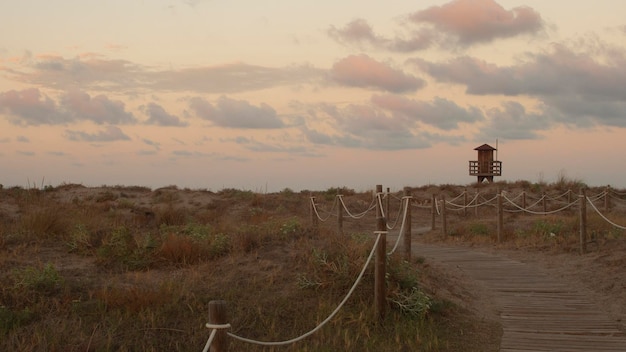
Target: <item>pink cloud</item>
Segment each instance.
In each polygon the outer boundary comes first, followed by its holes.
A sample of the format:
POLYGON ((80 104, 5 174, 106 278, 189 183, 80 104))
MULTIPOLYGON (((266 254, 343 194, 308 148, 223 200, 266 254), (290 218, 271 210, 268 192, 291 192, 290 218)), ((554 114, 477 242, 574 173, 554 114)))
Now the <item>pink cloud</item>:
POLYGON ((333 80, 341 84, 354 87, 375 88, 398 93, 418 90, 424 86, 424 81, 420 79, 392 68, 388 65, 377 61, 363 54, 361 55, 352 55, 345 58, 334 64, 331 72, 331 76, 333 80))
POLYGON ((454 0, 441 6, 434 6, 411 15, 410 19, 417 23, 430 23, 437 29, 457 38, 459 43, 465 45, 480 42, 489 42, 495 39, 511 37, 523 34, 533 34, 543 29, 544 24, 540 14, 531 8, 524 6, 514 8, 508 11, 493 0, 454 0))

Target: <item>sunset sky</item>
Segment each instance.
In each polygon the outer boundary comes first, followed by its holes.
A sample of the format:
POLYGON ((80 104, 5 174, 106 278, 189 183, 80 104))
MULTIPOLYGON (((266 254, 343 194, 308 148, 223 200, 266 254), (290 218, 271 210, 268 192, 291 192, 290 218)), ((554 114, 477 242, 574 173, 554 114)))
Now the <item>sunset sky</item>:
POLYGON ((468 161, 477 159, 474 148, 486 142, 495 147, 498 139, 498 159, 503 162, 503 180, 554 181, 561 175, 592 185, 626 186, 626 1, 496 0, 409 1, 329 0, 305 1, 259 0, 25 0, 0 2, 0 184, 12 185, 79 183, 89 186, 111 185, 176 186, 214 190, 236 188, 256 191, 315 190, 344 186, 364 191, 378 184, 394 189, 427 184, 469 184, 476 179, 468 175, 468 161))

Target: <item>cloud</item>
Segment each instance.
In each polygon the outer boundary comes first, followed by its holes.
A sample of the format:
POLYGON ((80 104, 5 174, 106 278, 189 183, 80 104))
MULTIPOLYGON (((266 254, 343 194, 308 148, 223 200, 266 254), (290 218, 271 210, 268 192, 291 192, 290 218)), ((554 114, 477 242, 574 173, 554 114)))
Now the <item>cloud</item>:
POLYGON ((548 51, 526 55, 525 61, 513 66, 500 66, 478 59, 465 56, 443 63, 430 63, 420 59, 411 60, 424 71, 439 81, 465 85, 467 94, 486 95, 527 96, 533 97, 541 101, 546 113, 550 113, 554 121, 583 127, 601 124, 626 127, 626 121, 623 117, 626 110, 626 73, 626 53, 624 49, 605 46, 600 42, 589 43, 589 48, 579 47, 576 51, 563 45, 553 45, 548 51))
POLYGON ((311 113, 318 121, 323 118, 329 120, 326 128, 314 127, 309 125, 301 127, 301 131, 308 141, 314 144, 340 146, 350 148, 361 148, 375 150, 388 150, 419 149, 431 147, 435 143, 442 142, 455 143, 463 139, 463 137, 435 134, 417 128, 417 120, 407 118, 401 114, 388 114, 383 110, 374 105, 353 104, 340 108, 323 104, 315 107, 315 111, 311 113))
POLYGON ((372 28, 366 20, 362 19, 355 19, 341 28, 336 28, 335 26, 331 26, 327 31, 329 36, 339 42, 343 43, 347 43, 370 44, 376 46, 385 45, 388 40, 375 34, 372 28))
POLYGON ((421 88, 425 85, 424 81, 420 79, 406 74, 401 71, 392 68, 388 65, 379 62, 362 53, 361 55, 351 55, 335 63, 331 71, 331 78, 336 82, 340 84, 353 87, 372 88, 398 93, 415 91, 421 88))
POLYGON ((437 97, 429 102, 409 99, 405 97, 394 95, 376 95, 371 98, 373 104, 381 108, 392 112, 402 118, 412 121, 417 121, 444 130, 453 130, 459 128, 459 123, 474 123, 484 119, 482 112, 477 107, 471 107, 467 109, 462 108, 452 101, 444 98, 437 97))
POLYGON ((46 55, 37 57, 33 61, 29 61, 30 65, 23 68, 26 70, 13 72, 13 78, 19 81, 62 90, 67 90, 77 86, 85 88, 104 90, 118 90, 119 88, 140 86, 146 83, 145 68, 126 60, 117 60, 105 59, 92 55, 68 59, 61 56, 46 55))
POLYGON ((61 125, 77 121, 89 121, 99 124, 131 124, 136 122, 134 116, 125 110, 125 104, 120 101, 113 101, 102 95, 92 97, 83 91, 70 91, 62 95, 58 103, 35 88, 29 88, 19 91, 11 90, 0 94, 0 111, 9 115, 9 122, 20 125, 61 125))
POLYGON ((231 99, 222 95, 214 105, 202 98, 196 97, 191 99, 189 105, 198 117, 212 122, 217 126, 231 128, 256 129, 273 129, 286 127, 277 115, 275 110, 268 105, 263 103, 259 106, 255 106, 246 101, 231 99))
POLYGON ((426 49, 432 46, 435 39, 435 34, 432 30, 424 29, 413 30, 408 38, 401 37, 389 38, 376 34, 370 24, 365 19, 356 19, 346 24, 342 29, 332 26, 327 30, 327 34, 333 39, 338 42, 345 45, 370 46, 374 48, 380 48, 392 51, 405 52, 409 52, 426 49))
POLYGON ((239 145, 248 150, 256 152, 286 153, 291 154, 307 154, 307 149, 303 146, 299 145, 289 146, 279 143, 272 144, 268 143, 260 142, 256 140, 241 136, 238 136, 231 140, 221 140, 224 142, 231 141, 239 145))
POLYGON ((544 29, 544 23, 539 13, 529 7, 523 6, 507 10, 493 0, 454 0, 441 6, 434 6, 424 10, 418 11, 410 15, 408 19, 417 24, 430 24, 438 31, 454 38, 458 44, 465 46, 477 43, 491 42, 497 39, 508 38, 524 34, 536 34, 544 29))
POLYGON ((115 126, 106 126, 104 129, 96 133, 91 134, 84 132, 80 131, 66 130, 65 133, 66 138, 73 141, 100 142, 106 142, 119 141, 130 140, 130 137, 123 133, 121 129, 115 126))
POLYGON ((0 68, 7 76, 16 81, 61 90, 68 90, 78 86, 86 90, 110 91, 131 93, 145 89, 170 92, 174 91, 222 94, 259 90, 273 87, 311 83, 322 80, 324 71, 307 65, 293 66, 276 68, 253 65, 238 62, 220 65, 202 66, 179 69, 158 69, 134 63, 126 60, 108 59, 93 55, 71 58, 47 55, 23 61, 18 69, 0 68))
POLYGON ((144 138, 143 137, 142 142, 145 144, 153 147, 157 150, 160 150, 160 143, 144 138))
POLYGON ((495 40, 509 38, 524 35, 535 35, 542 32, 546 26, 540 14, 530 7, 522 6, 507 10, 493 0, 453 0, 441 6, 435 6, 406 15, 407 20, 400 23, 395 36, 387 37, 376 33, 370 24, 364 19, 356 19, 339 28, 332 26, 326 31, 329 37, 342 44, 355 45, 359 47, 368 46, 379 49, 405 53, 428 49, 436 45, 444 47, 448 46, 459 46, 466 47, 474 44, 487 43, 495 40))
POLYGON ((512 140, 527 139, 539 139, 543 137, 537 131, 546 131, 554 124, 546 115, 529 113, 523 105, 519 103, 511 101, 501 103, 502 108, 492 108, 486 112, 490 119, 490 123, 485 127, 481 129, 478 139, 482 140, 489 139, 496 137, 512 140))
POLYGON ((93 122, 97 124, 132 124, 137 122, 133 114, 125 110, 125 104, 120 101, 113 101, 103 95, 97 95, 93 97, 83 91, 71 90, 61 97, 60 103, 60 107, 72 116, 74 120, 85 120, 93 122))
POLYGON ((155 103, 151 102, 147 106, 143 106, 142 111, 150 117, 146 122, 146 124, 152 125, 181 127, 188 126, 188 123, 183 121, 178 117, 174 115, 167 113, 163 107, 155 103))
POLYGON ((59 111, 56 103, 51 99, 43 94, 36 88, 30 88, 19 91, 13 90, 0 93, 0 111, 9 115, 9 121, 15 124, 22 125, 61 124, 71 121, 71 117, 59 111))
POLYGON ((29 143, 30 141, 27 137, 23 136, 17 136, 16 139, 16 141, 23 143, 29 143))

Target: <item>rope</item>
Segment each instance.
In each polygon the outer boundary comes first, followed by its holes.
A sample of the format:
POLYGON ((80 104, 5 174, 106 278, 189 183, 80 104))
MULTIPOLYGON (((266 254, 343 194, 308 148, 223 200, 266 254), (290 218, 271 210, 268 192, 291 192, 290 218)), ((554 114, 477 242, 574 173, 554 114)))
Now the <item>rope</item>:
POLYGON ((238 336, 232 333, 228 333, 229 336, 238 340, 249 343, 265 346, 277 346, 291 344, 299 341, 313 334, 323 327, 327 323, 336 315, 350 297, 361 280, 374 254, 380 239, 380 232, 376 231, 377 237, 373 247, 362 269, 355 282, 347 294, 334 311, 323 321, 316 327, 308 332, 298 337, 286 341, 268 342, 258 341, 238 336))
POLYGON ((537 205, 544 199, 545 195, 543 196, 536 201, 536 202, 532 204, 527 206, 526 208, 528 209, 533 207, 537 205))
POLYGON ((328 214, 329 215, 325 218, 322 218, 319 213, 317 209, 317 207, 314 201, 314 197, 311 197, 311 202, 313 206, 314 211, 319 220, 323 222, 327 221, 333 214, 334 213, 332 213, 337 203, 337 199, 335 197, 335 200, 332 207, 331 206, 331 210, 327 212, 328 214))
POLYGON ((561 208, 553 211, 545 212, 537 212, 528 210, 521 207, 506 197, 506 195, 503 195, 504 199, 505 199, 515 207, 525 212, 536 215, 544 215, 553 214, 564 210, 576 204, 578 202, 572 202, 561 208))
POLYGON ((610 194, 610 199, 623 202, 626 201, 626 199, 620 198, 619 195, 610 194))
POLYGON ((601 192, 600 194, 593 196, 589 196, 586 198, 591 199, 593 198, 593 201, 596 201, 604 197, 606 193, 607 192, 601 192))
POLYGON ((449 200, 448 202, 453 202, 463 196, 467 191, 462 192, 460 195, 459 195, 453 199, 449 200))
POLYGON ((232 326, 229 324, 213 324, 207 323, 205 326, 210 329, 212 329, 211 333, 203 350, 203 352, 208 352, 214 338, 218 330, 223 329, 228 329, 232 326))
MULTIPOLYGON (((482 199, 484 200, 483 203, 477 203, 476 205, 470 206, 468 204, 468 208, 472 208, 479 207, 485 205, 489 205, 496 206, 490 203, 495 200, 497 199, 497 195, 492 198, 488 200, 482 199)), ((477 196, 478 198, 478 193, 477 196)))
POLYGON ((377 195, 378 205, 380 209, 381 216, 384 218, 386 218, 384 211, 384 208, 382 202, 381 193, 378 193, 377 195))
POLYGON ((562 198, 568 195, 570 191, 569 188, 566 192, 561 195, 552 197, 547 197, 547 200, 552 200, 550 201, 559 200, 557 199, 562 198))
POLYGON ((588 197, 587 196, 587 200, 589 203, 598 214, 607 222, 617 228, 624 230, 626 230, 626 226, 622 226, 617 224, 613 222, 607 218, 602 214, 588 197))
POLYGON ((363 217, 370 211, 375 208, 375 199, 373 199, 371 205, 363 212, 359 214, 355 215, 350 212, 347 208, 343 200, 343 196, 339 196, 339 199, 344 210, 346 211, 347 215, 354 219, 359 219, 363 217))
POLYGON ((400 240, 404 234, 404 230, 406 222, 407 215, 409 202, 411 197, 410 196, 406 196, 401 199, 407 199, 404 203, 403 219, 399 235, 393 248, 390 252, 386 253, 391 256, 395 251, 397 249, 398 245, 400 242, 400 240))
POLYGON ((611 187, 611 192, 616 195, 621 197, 622 196, 626 196, 626 192, 619 192, 616 190, 612 188, 611 187))
MULTIPOLYGON (((386 223, 387 229, 390 230, 394 229, 397 225, 398 221, 400 217, 401 212, 398 212, 398 213, 393 225, 391 226, 390 227, 387 221, 386 223)), ((402 198, 401 201, 401 206, 402 204, 404 198, 402 198)))

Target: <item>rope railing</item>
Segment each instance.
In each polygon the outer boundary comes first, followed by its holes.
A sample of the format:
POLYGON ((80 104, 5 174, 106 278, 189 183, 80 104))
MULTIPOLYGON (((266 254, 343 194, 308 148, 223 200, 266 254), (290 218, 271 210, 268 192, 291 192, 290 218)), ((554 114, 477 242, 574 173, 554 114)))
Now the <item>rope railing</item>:
POLYGON ((621 197, 626 197, 626 192, 619 192, 613 189, 611 189, 611 193, 616 196, 621 197))
POLYGON ((623 196, 618 195, 613 192, 612 191, 609 195, 610 199, 615 200, 619 202, 626 202, 626 199, 622 198, 619 198, 623 196))
POLYGON ((371 204, 370 205, 366 210, 361 213, 357 214, 356 215, 351 213, 347 207, 343 199, 343 196, 338 196, 339 199, 343 208, 346 212, 348 216, 354 219, 360 219, 366 215, 369 212, 374 209, 375 209, 376 203, 375 199, 373 199, 371 204))
MULTIPOLYGON (((390 226, 389 223, 389 221, 386 222, 387 229, 390 230, 394 229, 397 225, 398 222, 400 218, 400 216, 402 212, 399 211, 397 214, 396 218, 393 224, 393 225, 390 226)), ((404 198, 401 198, 400 200, 401 204, 400 204, 401 206, 404 201, 404 198)))
POLYGON ((407 196, 406 196, 402 198, 404 205, 402 215, 403 213, 402 219, 403 219, 396 242, 394 246, 391 251, 386 254, 391 255, 396 251, 401 239, 404 235, 405 229, 405 225, 407 221, 407 215, 409 203, 411 197, 407 196))
POLYGON ((547 215, 557 213, 562 211, 572 206, 577 204, 577 202, 576 201, 569 203, 565 206, 556 210, 544 212, 533 211, 528 209, 528 208, 525 209, 514 202, 503 194, 503 198, 509 203, 520 210, 521 211, 532 214, 537 215, 547 215))
POLYGON ((452 203, 453 202, 459 199, 463 196, 464 196, 467 191, 462 192, 461 194, 454 198, 448 201, 452 203))
POLYGON ((607 192, 601 192, 601 193, 594 196, 587 196, 587 198, 592 200, 593 201, 597 201, 605 197, 606 193, 607 192))
MULTIPOLYGON (((325 325, 334 318, 334 317, 341 309, 351 296, 362 279, 363 276, 373 257, 380 240, 381 234, 386 232, 382 232, 376 231, 375 233, 377 236, 372 249, 363 267, 351 288, 343 299, 335 309, 328 317, 311 330, 297 337, 288 340, 280 341, 260 341, 239 336, 233 333, 227 332, 228 336, 243 342, 264 346, 279 346, 291 344, 300 341, 317 332, 325 325)), ((207 327, 213 329, 207 345, 209 346, 217 330, 219 329, 230 328, 230 323, 228 327, 221 326, 210 326, 207 323, 207 327)), ((204 352, 208 351, 208 347, 206 347, 204 352)))
POLYGON ((587 197, 587 201, 600 217, 602 218, 608 223, 617 228, 624 230, 626 230, 626 226, 619 225, 610 220, 598 210, 598 209, 589 198, 590 197, 587 197))
POLYGON ((326 218, 322 218, 319 213, 317 206, 314 200, 314 197, 312 197, 310 198, 313 210, 319 220, 323 222, 327 221, 333 214, 332 211, 334 208, 336 204, 336 198, 330 211, 326 212, 328 213, 328 216, 326 218))
POLYGON ((551 196, 545 195, 547 200, 550 201, 555 201, 560 199, 561 198, 567 197, 571 190, 568 189, 566 192, 560 195, 556 196, 551 196))

